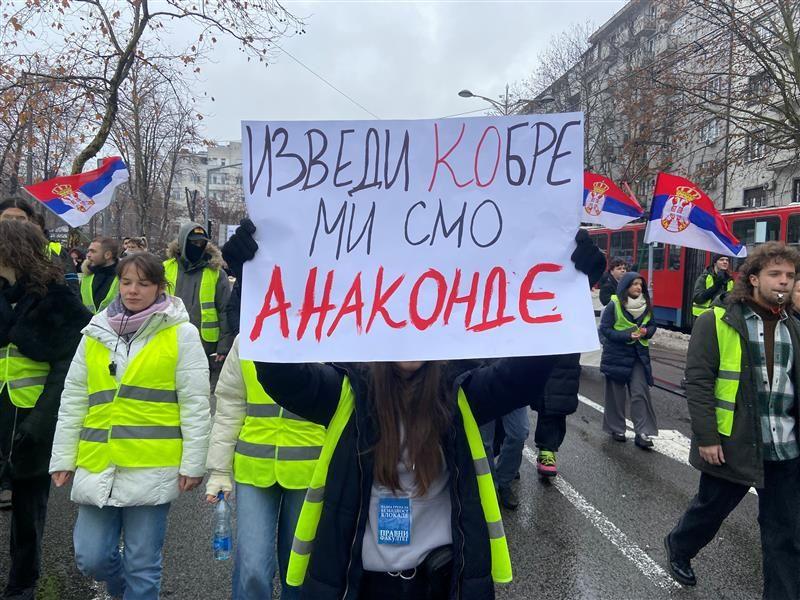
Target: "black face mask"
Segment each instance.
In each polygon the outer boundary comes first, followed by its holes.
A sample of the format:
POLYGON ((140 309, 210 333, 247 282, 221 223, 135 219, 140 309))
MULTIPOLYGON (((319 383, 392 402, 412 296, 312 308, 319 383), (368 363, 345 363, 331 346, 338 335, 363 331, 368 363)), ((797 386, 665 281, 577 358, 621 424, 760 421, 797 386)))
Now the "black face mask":
POLYGON ((203 257, 206 246, 206 242, 201 246, 197 246, 191 243, 186 243, 186 258, 190 263, 194 263, 198 261, 203 257))

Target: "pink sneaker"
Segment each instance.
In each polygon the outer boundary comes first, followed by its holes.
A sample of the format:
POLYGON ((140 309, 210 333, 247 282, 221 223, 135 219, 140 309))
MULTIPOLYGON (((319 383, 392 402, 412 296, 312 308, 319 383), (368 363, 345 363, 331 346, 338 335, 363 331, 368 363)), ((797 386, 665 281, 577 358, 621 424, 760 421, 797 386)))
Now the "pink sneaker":
POLYGON ((556 463, 556 457, 555 452, 544 450, 539 450, 539 452, 536 464, 537 471, 541 477, 552 477, 557 476, 558 473, 556 463))

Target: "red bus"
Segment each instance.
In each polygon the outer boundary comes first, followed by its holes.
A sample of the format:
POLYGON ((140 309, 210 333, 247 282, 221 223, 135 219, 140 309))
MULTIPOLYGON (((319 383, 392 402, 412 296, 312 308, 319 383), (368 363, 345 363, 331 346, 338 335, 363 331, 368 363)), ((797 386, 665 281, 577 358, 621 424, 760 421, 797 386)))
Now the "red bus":
MULTIPOLYGON (((688 331, 693 323, 691 307, 694 282, 710 263, 710 252, 659 243, 654 246, 653 275, 653 302, 656 321, 660 324, 688 331)), ((783 241, 800 249, 800 203, 776 208, 765 208, 733 211, 722 214, 734 235, 751 250, 761 243, 777 240, 783 241)), ((648 257, 648 247, 643 243, 645 222, 630 223, 617 231, 593 226, 585 227, 592 238, 609 259, 618 257, 627 261, 631 267, 646 276, 648 257)), ((732 271, 736 271, 743 259, 732 259, 732 271)))

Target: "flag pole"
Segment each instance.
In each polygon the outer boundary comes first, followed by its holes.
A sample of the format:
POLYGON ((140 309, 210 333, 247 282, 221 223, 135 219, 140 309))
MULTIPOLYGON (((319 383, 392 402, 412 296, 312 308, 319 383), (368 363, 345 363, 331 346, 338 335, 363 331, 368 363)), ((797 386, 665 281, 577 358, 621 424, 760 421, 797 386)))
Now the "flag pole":
MULTIPOLYGON (((647 284, 648 294, 652 300, 653 294, 653 280, 654 248, 654 244, 652 243, 647 244, 648 248, 647 273, 647 284)), ((625 192, 638 203, 641 205, 635 195, 626 181, 622 181, 621 184, 624 188, 625 192)))

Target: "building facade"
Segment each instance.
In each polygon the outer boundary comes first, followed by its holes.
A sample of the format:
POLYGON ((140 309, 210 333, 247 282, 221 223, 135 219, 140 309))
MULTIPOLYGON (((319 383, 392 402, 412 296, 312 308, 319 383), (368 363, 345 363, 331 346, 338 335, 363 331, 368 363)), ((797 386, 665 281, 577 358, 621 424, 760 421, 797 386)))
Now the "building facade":
POLYGON ((739 33, 713 22, 690 0, 632 0, 592 34, 582 58, 536 97, 555 97, 554 111, 583 110, 586 120, 586 168, 628 183, 642 205, 648 206, 659 170, 687 177, 701 186, 721 210, 779 206, 800 201, 800 163, 797 146, 777 148, 765 142, 771 119, 782 119, 781 81, 768 74, 770 60, 783 61, 783 45, 788 56, 791 45, 782 37, 781 22, 788 16, 779 14, 780 1, 739 0, 736 4, 744 33, 759 42, 753 45, 739 33))
POLYGON ((202 150, 194 151, 184 149, 180 151, 171 196, 173 205, 190 219, 203 223, 207 217, 204 213, 207 198, 208 217, 212 222, 212 239, 223 242, 227 224, 237 224, 246 214, 242 181, 242 163, 241 142, 233 141, 219 143, 202 150))

